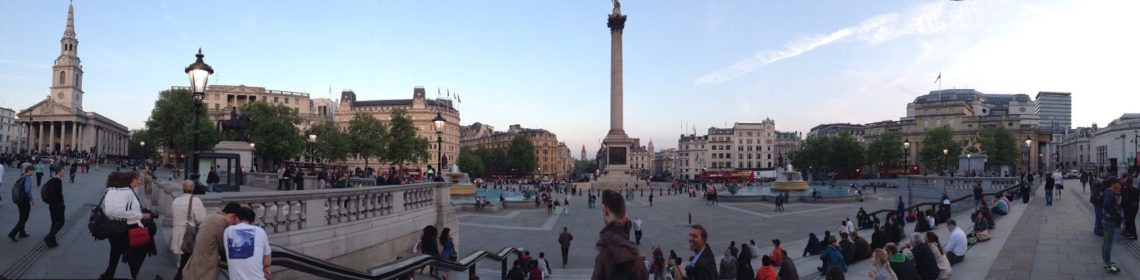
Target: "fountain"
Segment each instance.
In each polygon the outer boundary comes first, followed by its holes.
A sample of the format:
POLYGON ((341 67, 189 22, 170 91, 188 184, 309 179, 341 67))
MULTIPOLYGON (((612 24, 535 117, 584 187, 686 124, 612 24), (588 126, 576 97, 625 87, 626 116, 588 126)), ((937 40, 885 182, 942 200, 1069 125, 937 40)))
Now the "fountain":
POLYGON ((791 164, 788 164, 786 169, 782 168, 777 168, 778 175, 774 184, 774 191, 790 191, 801 192, 808 191, 809 187, 807 182, 803 180, 800 173, 794 170, 791 164))

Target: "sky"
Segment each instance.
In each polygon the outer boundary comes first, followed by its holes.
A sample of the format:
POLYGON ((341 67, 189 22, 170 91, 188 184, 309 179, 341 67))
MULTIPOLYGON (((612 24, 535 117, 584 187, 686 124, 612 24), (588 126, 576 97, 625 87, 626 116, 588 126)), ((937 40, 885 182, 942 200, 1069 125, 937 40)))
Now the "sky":
MULTIPOLYGON (((1136 94, 1140 44, 1138 1, 828 1, 739 1, 623 0, 622 11, 628 16, 624 32, 624 124, 626 133, 660 149, 676 147, 678 135, 772 118, 778 130, 806 132, 818 124, 839 122, 862 123, 897 119, 905 115, 905 105, 916 97, 940 88, 972 88, 988 93, 1073 92, 1073 126, 1103 125, 1125 113, 1139 111, 1140 94, 1136 94)), ((78 50, 84 69, 85 110, 101 113, 133 129, 142 128, 159 91, 189 84, 184 69, 200 46, 215 72, 210 84, 257 86, 338 99, 340 90, 353 89, 360 100, 411 98, 413 87, 459 93, 462 125, 480 122, 504 131, 511 123, 553 131, 577 155, 583 145, 594 152, 609 129, 609 32, 605 20, 613 5, 607 0, 571 1, 166 1, 82 0, 74 2, 78 50)), ((67 1, 0 1, 0 106, 21 110, 46 98, 67 15, 67 1)))

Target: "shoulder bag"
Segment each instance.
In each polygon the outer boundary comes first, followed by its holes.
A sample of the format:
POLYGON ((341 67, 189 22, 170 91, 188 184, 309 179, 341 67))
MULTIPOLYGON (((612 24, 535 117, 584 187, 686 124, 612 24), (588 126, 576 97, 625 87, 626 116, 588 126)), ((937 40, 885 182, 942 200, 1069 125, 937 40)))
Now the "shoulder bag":
POLYGON ((102 240, 111 236, 123 234, 127 232, 127 223, 124 221, 111 219, 105 215, 103 208, 104 202, 107 192, 105 192, 104 196, 97 205, 92 208, 91 213, 87 227, 92 235, 97 240, 102 240))
MULTIPOLYGON (((132 228, 129 227, 127 232, 129 240, 129 248, 139 248, 144 246, 148 244, 152 241, 149 230, 144 226, 140 225, 132 228)), ((139 201, 133 189, 129 190, 135 197, 137 202, 139 201)), ((128 203, 127 209, 130 210, 134 203, 128 203)), ((140 201, 140 212, 142 207, 140 201)))
POLYGON ((181 245, 181 250, 183 254, 187 254, 192 252, 194 247, 198 224, 191 220, 192 216, 193 202, 194 197, 192 194, 189 200, 189 205, 187 214, 187 218, 186 224, 182 238, 181 245))

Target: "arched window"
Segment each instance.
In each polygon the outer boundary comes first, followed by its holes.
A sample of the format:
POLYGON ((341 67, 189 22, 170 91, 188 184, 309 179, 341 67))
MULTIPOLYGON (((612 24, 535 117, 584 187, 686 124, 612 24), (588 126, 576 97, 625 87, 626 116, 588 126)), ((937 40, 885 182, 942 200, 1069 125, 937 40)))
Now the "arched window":
POLYGON ((59 84, 61 85, 65 83, 66 75, 65 76, 65 71, 61 71, 59 77, 59 84))

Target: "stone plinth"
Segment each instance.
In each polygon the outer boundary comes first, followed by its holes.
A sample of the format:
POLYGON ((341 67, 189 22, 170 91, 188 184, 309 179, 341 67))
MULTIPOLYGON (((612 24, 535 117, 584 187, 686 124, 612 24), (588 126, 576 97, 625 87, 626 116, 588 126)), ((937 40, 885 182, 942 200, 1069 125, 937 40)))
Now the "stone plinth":
MULTIPOLYGON (((245 171, 248 171, 252 165, 252 157, 254 148, 249 145, 251 144, 247 142, 231 141, 222 141, 213 147, 213 152, 218 153, 223 153, 238 154, 240 167, 245 171)), ((209 170, 208 168, 203 170, 209 170)))
POLYGON ((958 169, 960 170, 959 174, 965 174, 965 172, 974 171, 980 173, 984 172, 986 164, 988 160, 987 156, 984 154, 970 154, 969 156, 965 155, 960 155, 959 160, 958 169))

